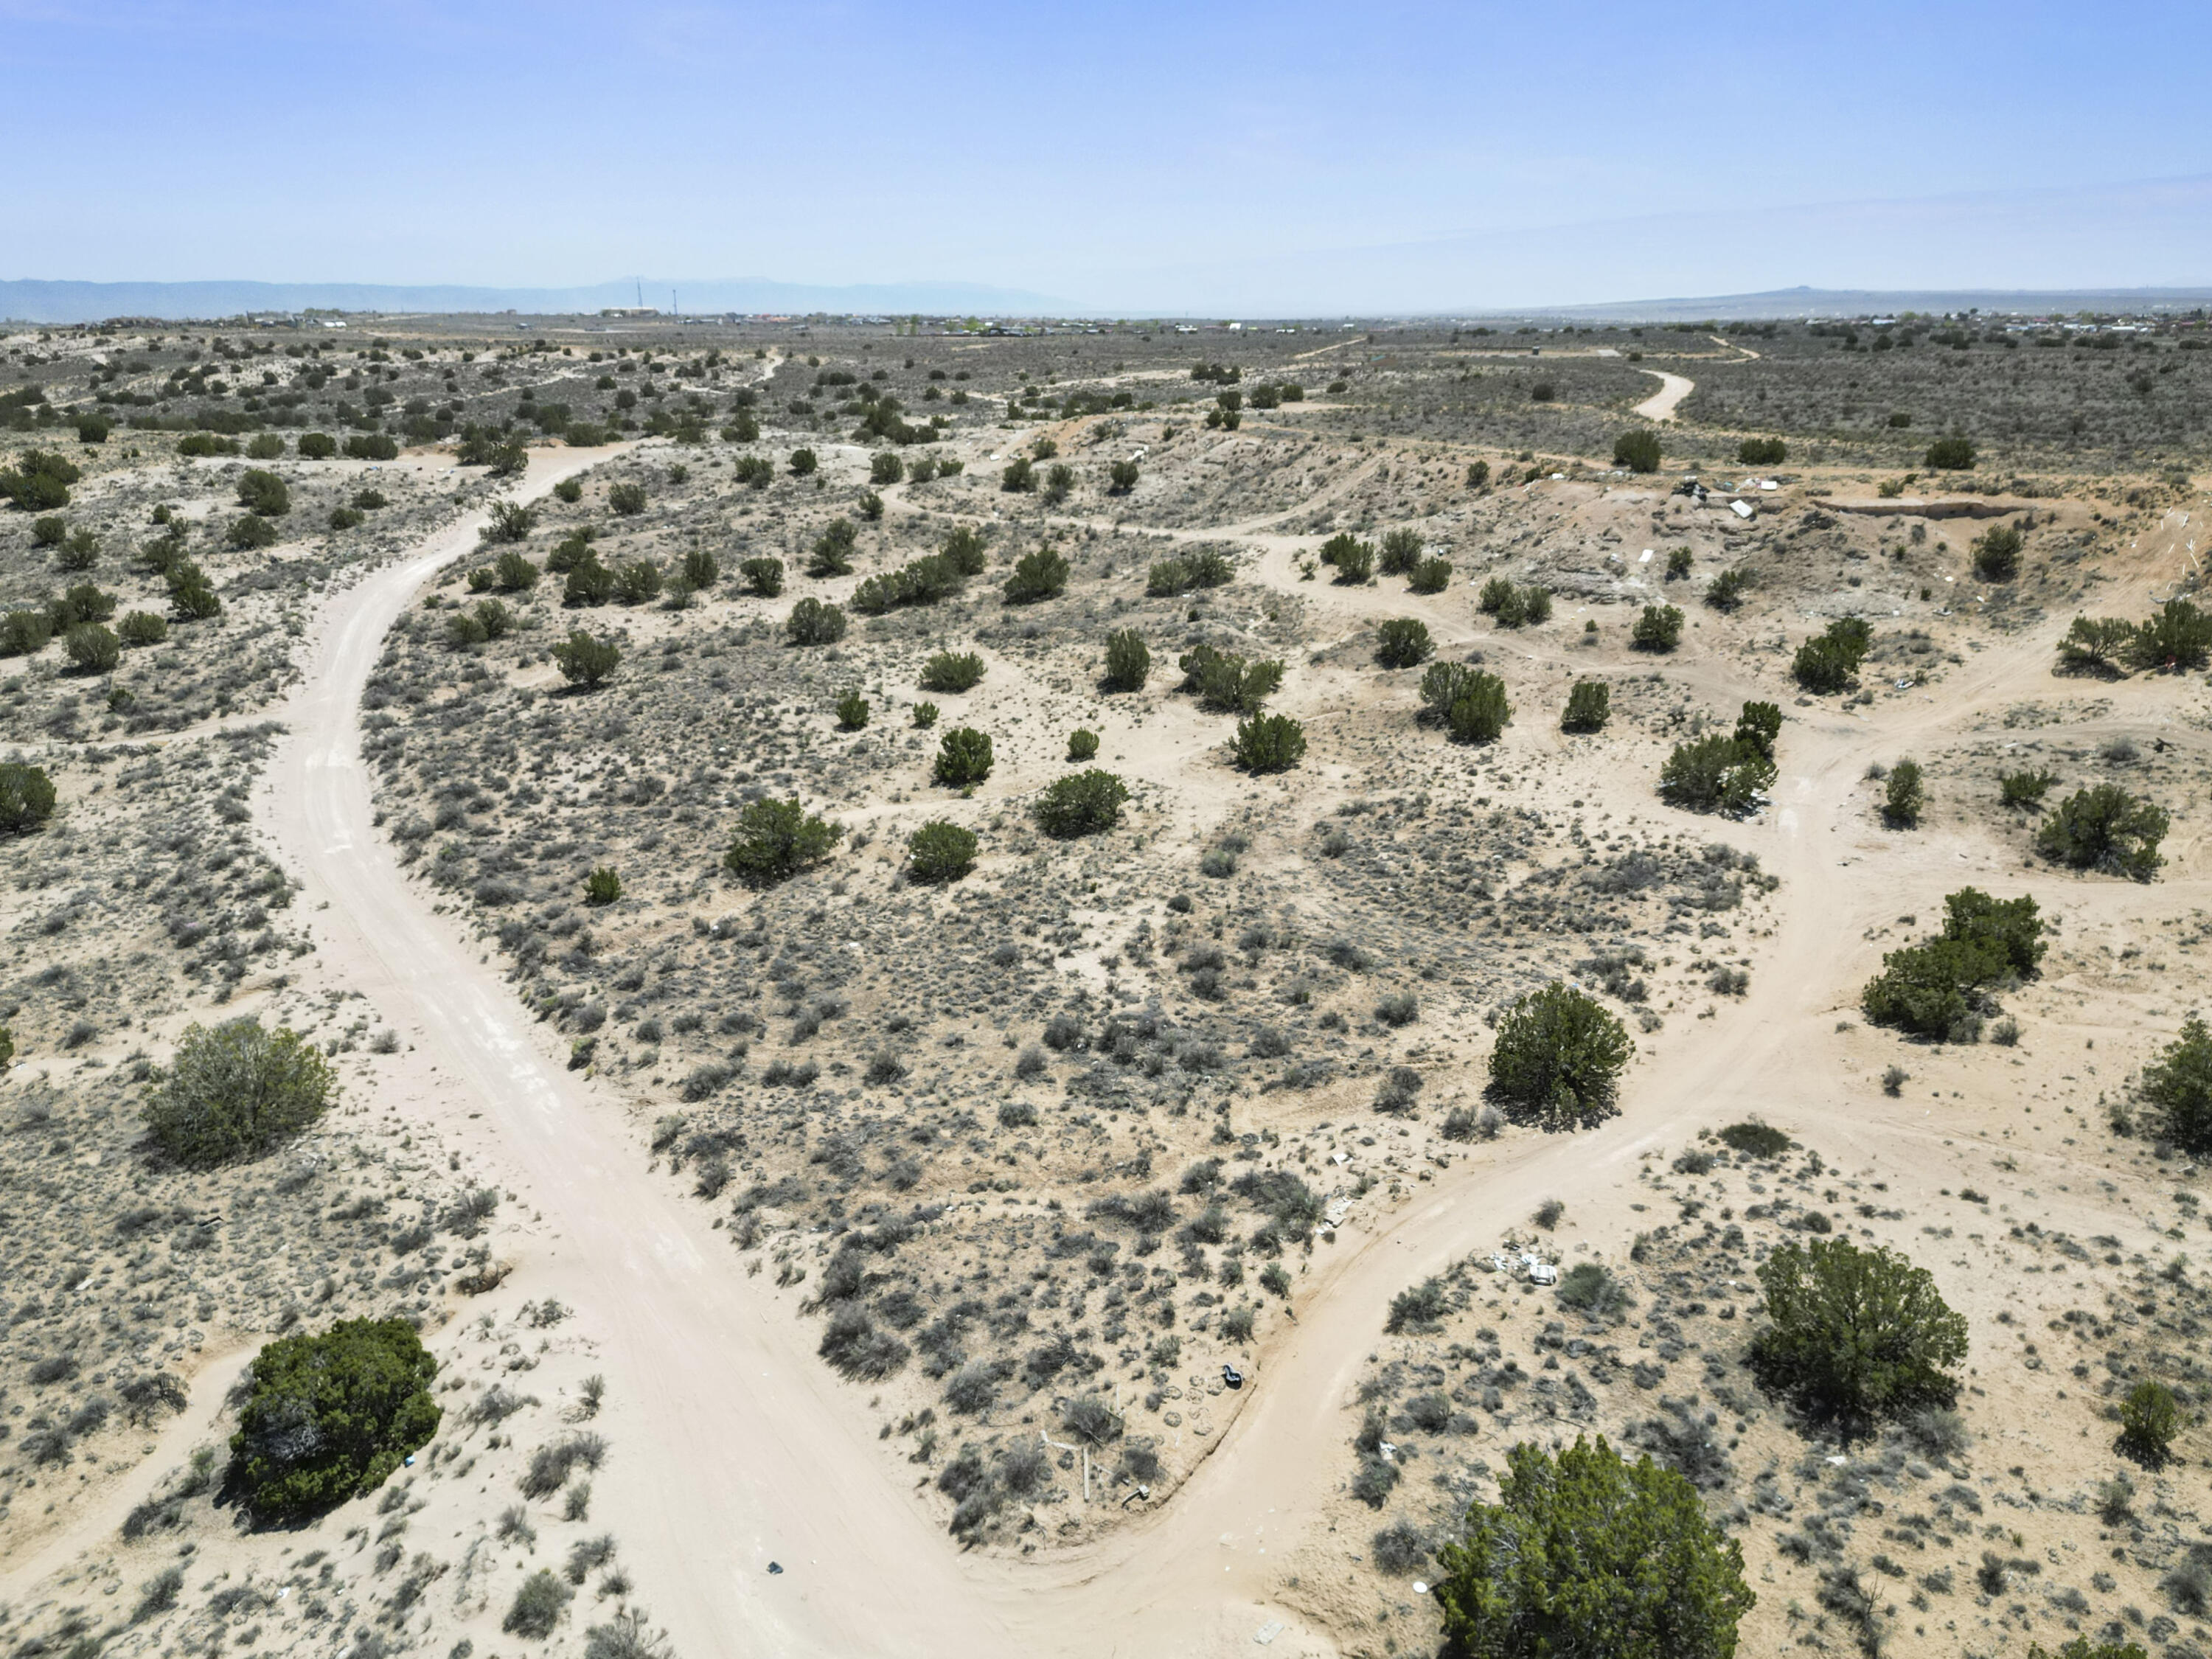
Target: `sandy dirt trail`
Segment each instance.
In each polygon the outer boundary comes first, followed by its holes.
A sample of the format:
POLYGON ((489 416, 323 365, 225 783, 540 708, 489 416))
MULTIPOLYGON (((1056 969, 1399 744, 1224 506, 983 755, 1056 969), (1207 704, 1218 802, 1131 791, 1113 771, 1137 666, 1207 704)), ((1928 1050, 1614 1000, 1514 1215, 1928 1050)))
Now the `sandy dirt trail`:
MULTIPOLYGON (((1966 878, 2011 893, 2020 880, 2010 856, 1960 854, 1947 843, 1904 846, 1878 880, 1839 872, 1862 862, 1863 769, 1990 710, 2049 688, 2052 625, 1996 644, 1926 704, 1896 704, 1869 721, 1822 710, 1789 724, 1772 809, 1751 823, 1699 820, 1700 831, 1754 851, 1783 883, 1784 910, 1748 998, 1657 1040, 1623 1085, 1624 1115, 1594 1133, 1493 1146, 1438 1178, 1416 1205, 1370 1224, 1355 1215, 1334 1246, 1322 1246, 1298 1327, 1267 1355, 1255 1398, 1166 1512, 1078 1555, 1026 1569, 1037 1588, 1030 1632, 1037 1651, 1218 1652, 1248 1644, 1282 1586, 1285 1550, 1304 1539, 1322 1501, 1343 1482, 1353 1390, 1391 1296, 1523 1219, 1538 1198, 1560 1196, 1573 1212, 1630 1230, 1638 1162, 1651 1148, 1679 1146, 1699 1128, 1755 1115, 1779 1118, 1833 1150, 1882 1161, 1894 1178, 1900 1146, 1919 1153, 1915 1174, 1897 1186, 1933 1189, 1979 1142, 1916 1102, 1891 1103, 1851 1086, 1838 1048, 1837 1012, 1856 1012, 1856 990, 1876 954, 1859 937, 1908 901, 1926 906, 1966 878), (1109 1649, 1070 1639, 1083 1629, 1123 1638, 1109 1649)), ((2197 897, 2204 884, 2183 878, 2148 890, 2120 882, 2070 886, 2068 897, 2109 915, 2152 911, 2197 897)), ((1684 664, 1717 699, 1771 695, 1710 663, 1684 664)), ((1592 805, 1633 811, 1650 805, 1649 781, 1639 774, 1592 805)), ((1373 592, 1305 586, 1322 608, 1370 612, 1373 592)), ((1257 580, 1295 590, 1287 560, 1274 556, 1251 568, 1257 580)), ((1328 1652, 1318 1638, 1295 1628, 1281 1639, 1291 1652, 1328 1652)))
MULTIPOLYGON (((313 666, 286 710, 289 727, 265 789, 266 828, 283 863, 302 879, 326 967, 392 1017, 445 1083, 436 1108, 452 1132, 544 1220, 543 1262, 606 1347, 611 1459, 598 1486, 606 1518, 651 1588, 649 1604, 685 1654, 1011 1653, 975 1612, 945 1592, 952 1558, 933 1519, 884 1480, 864 1414, 808 1348, 805 1328, 741 1269, 727 1237, 653 1174, 617 1103, 555 1060, 501 976, 408 884, 387 842, 374 831, 369 776, 361 760, 356 708, 387 631, 417 586, 446 563, 472 550, 483 514, 472 514, 342 597, 330 611, 313 666)), ((534 453, 523 500, 605 458, 602 452, 534 453)))
POLYGON ((1641 369, 1638 372, 1655 376, 1662 382, 1660 390, 1633 408, 1632 414, 1657 422, 1673 422, 1676 407, 1694 390, 1695 383, 1688 378, 1668 372, 1653 369, 1641 369))
POLYGON ((111 1540, 133 1509, 153 1496, 172 1472, 185 1463, 194 1448, 207 1443, 230 1389, 240 1381, 252 1357, 248 1342, 235 1340, 199 1355, 184 1407, 147 1439, 151 1449, 123 1476, 85 1504, 64 1531, 34 1541, 25 1554, 0 1568, 0 1606, 20 1601, 51 1577, 73 1563, 82 1553, 111 1540))
MULTIPOLYGON (((329 966, 404 1030, 439 1080, 433 1109, 543 1220, 542 1261, 605 1346, 612 1456, 598 1489, 648 1604, 684 1655, 1209 1655, 1245 1650, 1263 1621, 1285 1621, 1276 1651, 1318 1656, 1333 1650, 1278 1602, 1286 1557, 1344 1474, 1346 1400, 1391 1295, 1520 1219, 1537 1195, 1598 1205, 1633 1182, 1638 1157, 1704 1124, 1787 1107, 1794 1124, 1861 1141, 1933 1133, 1917 1111, 1808 1101, 1802 1037, 1821 1028, 1853 963, 1836 946, 1896 907, 1893 885, 1833 880, 1851 792, 1868 759, 1978 703, 2048 679, 2048 641, 2039 634, 1992 650, 1942 701, 1891 726, 1820 716, 1790 726, 1775 811, 1758 825, 1712 824, 1713 833, 1754 848, 1784 883, 1785 909, 1751 996, 1659 1045, 1627 1079, 1624 1116, 1585 1136, 1509 1139, 1441 1175, 1413 1206, 1365 1226, 1358 1218, 1316 1255, 1307 1311, 1258 1367, 1255 1396, 1169 1508, 1085 1550, 1025 1563, 960 1554, 919 1500, 887 1479, 866 1412, 812 1353, 812 1329, 760 1281, 745 1278, 726 1235, 653 1170, 617 1100, 562 1065, 495 967, 410 884, 374 825, 356 711, 387 629, 422 581, 476 544, 472 515, 335 603, 265 793, 266 826, 285 865, 304 882, 329 966)), ((574 450, 533 456, 526 498, 602 458, 574 450)), ((1647 780, 1623 780, 1620 804, 1649 805, 1647 780)))

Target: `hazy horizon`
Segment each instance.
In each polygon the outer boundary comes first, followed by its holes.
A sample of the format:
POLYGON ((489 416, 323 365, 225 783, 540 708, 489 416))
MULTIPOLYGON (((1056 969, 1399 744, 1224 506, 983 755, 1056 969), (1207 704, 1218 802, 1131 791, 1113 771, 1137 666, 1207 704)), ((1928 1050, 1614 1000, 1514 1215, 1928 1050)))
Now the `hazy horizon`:
POLYGON ((83 325, 134 316, 186 322, 274 313, 335 312, 352 316, 576 318, 642 301, 660 316, 867 315, 1219 323, 1419 323, 1428 321, 1663 323, 1709 319, 1728 322, 1864 315, 1874 311, 1936 312, 1977 310, 1990 315, 2175 312, 2212 307, 2212 286, 2027 290, 1794 289, 1497 309, 1231 312, 1165 308, 1139 311, 1087 310, 1042 295, 956 283, 804 287, 758 279, 629 279, 572 289, 487 289, 447 285, 298 284, 216 280, 167 283, 0 279, 0 319, 33 326, 83 325))

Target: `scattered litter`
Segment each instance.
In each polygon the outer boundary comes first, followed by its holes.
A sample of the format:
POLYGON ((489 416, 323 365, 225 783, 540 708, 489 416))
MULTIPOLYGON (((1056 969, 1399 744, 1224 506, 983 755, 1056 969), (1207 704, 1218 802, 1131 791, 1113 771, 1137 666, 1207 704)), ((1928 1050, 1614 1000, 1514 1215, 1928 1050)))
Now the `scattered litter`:
POLYGON ((1773 491, 1778 489, 1778 485, 1774 480, 1760 480, 1757 487, 1763 491, 1773 491))
POLYGON ((1559 1270, 1555 1265, 1531 1254, 1524 1254, 1521 1259, 1529 1281, 1540 1285, 1550 1285, 1558 1282, 1559 1270))
POLYGON ((1272 1620, 1260 1626, 1254 1638, 1255 1644, 1261 1645, 1271 1644, 1285 1627, 1280 1621, 1272 1620))
POLYGON ((767 1571, 771 1576, 781 1575, 784 1570, 778 1562, 772 1560, 768 1564, 767 1571))
POLYGON ((1654 550, 1647 548, 1641 552, 1638 563, 1649 562, 1654 556, 1654 550))
POLYGON ((1325 1221, 1331 1229, 1339 1226, 1348 1213, 1353 1200, 1347 1196, 1338 1198, 1331 1201, 1325 1212, 1325 1221))
POLYGON ((1413 1593, 1417 1595, 1426 1595, 1429 1588, 1424 1581, 1415 1580, 1412 1586, 1413 1593))
POLYGON ((1396 1448, 1394 1443, 1384 1441, 1378 1443, 1378 1451, 1385 1462, 1394 1462, 1396 1448))
POLYGON ((1332 1156, 1332 1162, 1340 1166, 1346 1164, 1350 1161, 1350 1154, 1339 1151, 1332 1156))
POLYGON ((1840 1467, 1845 1464, 1848 1461, 1846 1456, 1843 1455, 1836 1455, 1826 1457, 1826 1462, 1831 1466, 1840 1467))
POLYGON ((1224 1363, 1221 1368, 1224 1382, 1231 1389, 1241 1389, 1244 1379, 1243 1374, 1232 1365, 1224 1363))
POLYGON ((1729 504, 1731 511, 1741 519, 1748 520, 1754 516, 1754 509, 1751 504, 1741 500, 1734 500, 1729 504))

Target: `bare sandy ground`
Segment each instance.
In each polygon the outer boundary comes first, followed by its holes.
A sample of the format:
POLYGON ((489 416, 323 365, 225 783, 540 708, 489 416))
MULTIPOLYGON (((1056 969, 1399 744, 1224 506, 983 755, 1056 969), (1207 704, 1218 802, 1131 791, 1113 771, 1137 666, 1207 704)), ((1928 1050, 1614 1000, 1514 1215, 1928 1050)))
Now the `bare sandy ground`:
MULTIPOLYGON (((918 1498, 887 1479, 864 1393, 838 1381, 813 1353, 813 1333, 763 1280, 747 1279, 729 1237, 653 1171, 620 1099, 566 1065, 498 970, 404 874, 379 832, 360 749, 359 698, 393 621, 439 568, 474 551, 480 517, 468 517, 362 581, 326 610, 307 675, 283 713, 290 731, 256 804, 276 856, 301 882, 328 979, 361 990, 414 1045, 400 1073, 403 1115, 432 1118, 539 1218, 528 1273, 559 1288, 599 1341, 609 1385, 605 1427, 618 1451, 598 1482, 599 1516, 621 1537, 644 1601, 683 1655, 1209 1655, 1246 1650, 1263 1624, 1282 1623, 1270 1653, 1332 1655, 1334 1644, 1298 1620, 1291 1575, 1314 1574, 1323 1513, 1342 1479, 1346 1407, 1390 1296, 1487 1241, 1544 1196, 1562 1198, 1589 1231, 1628 1233, 1638 1158, 1705 1127, 1759 1113, 1846 1155, 1882 1154, 1905 1206, 1931 1197, 1973 1138, 1915 1102, 1887 1102, 1812 1083, 1863 1069, 1836 1023, 1878 954, 1868 930, 1970 879, 2007 896, 2021 887, 2016 864, 1945 839, 1887 844, 1878 880, 1842 872, 1865 861, 1863 770, 2025 696, 2047 692, 2053 622, 1994 645, 1921 703, 1885 703, 1872 719, 1810 708, 1787 727, 1773 808, 1755 823, 1701 823, 1700 830, 1753 851, 1782 881, 1782 918, 1748 997, 1644 1042, 1619 1121, 1584 1136, 1506 1139, 1439 1176, 1409 1207, 1352 1219, 1316 1257, 1303 1320, 1259 1366, 1249 1400, 1170 1506, 1085 1549, 1023 1561, 962 1553, 918 1498)), ((1320 538, 1268 532, 1365 476, 1364 469, 1291 510, 1173 538, 1239 538, 1262 553, 1248 574, 1316 605, 1317 638, 1370 626, 1380 615, 1421 616, 1442 640, 1468 638, 1466 600, 1299 582, 1294 557, 1320 538)), ((2169 914, 2208 899, 2194 857, 2182 857, 2159 885, 2067 884, 2069 911, 2118 918, 2169 914)), ((0 1580, 0 1595, 34 1581, 114 1525, 135 1485, 0 1580)), ((184 1447, 205 1431, 236 1364, 208 1365, 165 1442, 184 1447)), ((538 451, 515 494, 531 499, 611 452, 538 451)), ((2168 520, 2130 588, 2187 570, 2185 526, 2168 520)), ((1765 693, 1686 652, 1677 672, 1717 701, 1765 693)), ((1591 809, 1647 809, 1649 777, 1618 778, 1591 809)), ((1662 387, 1636 412, 1666 421, 1693 383, 1652 368, 1662 387)), ((1563 640, 1490 641, 1530 661, 1571 665, 1563 640)), ((1558 738, 1534 720, 1509 732, 1505 751, 1547 750, 1558 738)), ((1964 1311, 1999 1287, 1946 1285, 1964 1311)), ((2136 705, 2160 692, 2146 682, 2117 690, 2136 705)), ((2142 596, 2107 590, 2111 610, 2142 596)))
POLYGON ((105 1486, 71 1520, 66 1529, 38 1541, 17 1559, 0 1564, 0 1606, 15 1602, 87 1552, 112 1540, 131 1510, 149 1497, 196 1445, 206 1441, 232 1388, 240 1381, 252 1357, 247 1343, 236 1342, 200 1355, 185 1407, 145 1442, 149 1449, 124 1476, 105 1486))
MULTIPOLYGON (((1318 1292, 1301 1324, 1253 1379, 1255 1395, 1170 1508, 1083 1552, 1025 1563, 961 1554, 915 1498, 885 1480, 866 1411, 811 1352, 811 1334, 762 1283, 743 1276, 728 1238, 654 1176, 616 1100, 562 1066, 496 972, 407 882, 373 822, 356 720, 359 695, 390 623, 424 579, 475 545, 471 520, 368 580, 332 607, 264 801, 269 834, 317 911, 325 966, 392 1013, 414 1045, 420 1100, 544 1217, 545 1270, 604 1340, 616 1458, 600 1483, 602 1510, 638 1568, 641 1593, 684 1654, 1205 1655, 1245 1650, 1265 1622, 1284 1622, 1273 1651, 1319 1655, 1335 1650, 1290 1611, 1285 1586, 1339 1479, 1344 1407, 1389 1298, 1551 1194, 1591 1218, 1624 1212, 1641 1153, 1753 1110, 1775 1115, 1842 1150, 1927 1146, 1927 1182, 1949 1177, 1924 1107, 1808 1099, 1805 1078, 1839 1070, 1844 1041, 1828 1030, 1871 953, 1838 944, 1969 877, 2011 891, 2009 872, 1935 844, 1899 854, 1879 883, 1837 880, 1860 814, 1850 797, 1867 763, 2047 684, 2050 628, 1990 651, 1933 702, 1869 722, 1820 710, 1790 726, 1775 810, 1762 823, 1711 828, 1754 851, 1784 881, 1788 909, 1751 996, 1651 1045, 1626 1085, 1627 1115, 1593 1135, 1504 1143, 1437 1180, 1419 1206, 1344 1231, 1315 1269, 1318 1292)), ((2190 902, 2202 882, 2179 870, 2157 895, 2118 883, 2069 896, 2116 912, 2190 902)), ((520 494, 532 496, 600 457, 576 451, 538 455, 520 494)), ((1383 596, 1325 588, 1318 595, 1352 623, 1383 596)), ((1256 574, 1285 587, 1295 581, 1286 537, 1256 574)), ((1617 807, 1645 805, 1648 782, 1623 778, 1617 807)), ((1524 726, 1508 741, 1540 744, 1548 735, 1524 726)))
MULTIPOLYGON (((1894 1045, 1844 1024, 1881 948, 1869 935, 1967 881, 2008 896, 2026 889, 2080 923, 2148 927, 2208 902, 2201 836, 2176 836, 2166 874, 2152 887, 2026 872, 1991 836, 1896 837, 1869 829, 1867 765, 1958 738, 2020 701, 2051 696, 2051 645, 2064 618, 1990 641, 1956 675, 1862 714, 1826 706, 1792 710, 1771 809, 1750 823, 1697 820, 1696 832, 1752 851, 1781 879, 1779 921, 1746 997, 1648 1036, 1624 1089, 1626 1115, 1594 1133, 1485 1145, 1396 1209, 1361 1210, 1316 1255, 1293 1331, 1268 1343, 1243 1406, 1174 1503, 1091 1546, 1017 1559, 962 1553, 933 1512, 888 1473, 868 1391, 838 1381, 813 1353, 815 1330, 763 1280, 747 1279, 728 1234, 653 1170, 622 1097, 575 1072, 457 920, 438 915, 376 830, 357 721, 360 696, 393 620, 439 568, 477 551, 472 516, 334 600, 319 620, 307 677, 283 712, 291 731, 256 808, 316 924, 321 975, 362 991, 414 1046, 396 1069, 395 1103, 410 1121, 434 1120, 533 1213, 517 1282, 558 1289, 604 1353, 613 1459, 598 1481, 599 1515, 620 1537, 645 1603, 686 1659, 720 1653, 1202 1655, 1246 1650, 1262 1626, 1281 1623, 1269 1653, 1334 1654, 1332 1639, 1298 1619, 1346 1553, 1336 1530, 1354 1395, 1391 1296, 1516 1224, 1539 1199, 1558 1197, 1608 1257, 1635 1232, 1639 1161, 1706 1127, 1754 1114, 1889 1176, 1893 1202, 1916 1214, 1995 1154, 2021 1160, 2023 1182, 2063 1182, 2072 1162, 2059 1149, 1998 1137, 2002 1099, 1957 1107, 1877 1098, 1867 1080, 1894 1045)), ((1297 563, 1322 538, 1284 529, 1370 478, 1371 460, 1291 507, 1225 525, 1147 532, 1162 541, 1237 539, 1259 555, 1240 578, 1293 594, 1313 609, 1316 644, 1344 643, 1390 615, 1420 617, 1446 645, 1476 643, 1527 668, 1576 669, 1590 661, 1546 634, 1499 635, 1471 614, 1462 587, 1439 598, 1301 580, 1297 563)), ((243 1353, 209 1360, 154 1452, 60 1536, 0 1571, 0 1601, 112 1536, 118 1520, 213 1423, 243 1353)), ((1210 818, 1231 803, 1222 775, 1193 784, 1199 723, 1180 705, 1146 732, 1106 732, 1133 749, 1129 770, 1174 786, 1185 809, 1210 818)), ((2136 611, 2197 563, 2185 514, 2148 532, 2100 608, 2136 611)), ((2100 685, 2112 717, 2071 728, 2086 741, 2176 713, 2172 680, 2100 685)), ((1716 705, 1768 695, 1691 639, 1668 676, 1716 705)), ((1930 1263, 1983 1343, 2010 1284, 1930 1263)), ((2089 1197, 2041 1200, 2039 1219, 2142 1241, 2141 1227, 2089 1197)), ((1589 789, 1591 812, 1650 811, 1650 769, 1632 767, 1589 789)), ((516 495, 530 499, 614 452, 538 451, 516 495)), ((1944 517, 2006 508, 1961 501, 1829 501, 1833 510, 1944 517)), ((1541 717, 1512 727, 1497 754, 1540 764, 1565 745, 1541 717)), ((1311 718, 1338 694, 1334 675, 1295 675, 1279 706, 1311 718)), ((1692 382, 1650 368, 1662 385, 1636 412, 1668 421, 1692 382)), ((1030 672, 1016 658, 992 653, 994 684, 1030 672)), ((2171 740, 2203 750, 2203 732, 2175 720, 2171 740)), ((1053 526, 1109 527, 1107 520, 1056 516, 1053 526)))

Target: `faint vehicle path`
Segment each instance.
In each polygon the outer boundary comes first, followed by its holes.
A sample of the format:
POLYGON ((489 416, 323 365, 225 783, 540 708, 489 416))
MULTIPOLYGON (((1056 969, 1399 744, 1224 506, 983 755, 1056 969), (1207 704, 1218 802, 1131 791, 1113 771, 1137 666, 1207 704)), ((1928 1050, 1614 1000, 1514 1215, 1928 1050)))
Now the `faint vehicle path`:
POLYGON ((0 1569, 0 1606, 20 1603, 27 1594, 83 1551, 101 1543, 118 1531, 133 1510, 149 1498, 185 1464, 196 1447, 217 1443, 216 1427, 231 1389, 242 1378, 258 1340, 231 1339, 197 1356, 184 1408, 149 1431, 150 1449, 121 1476, 84 1504, 63 1531, 36 1541, 28 1553, 0 1569))

